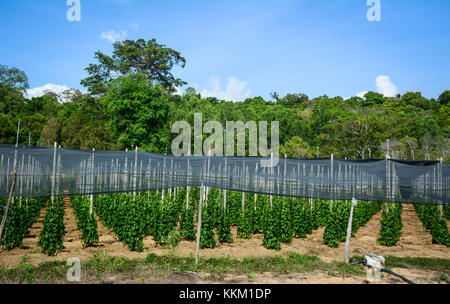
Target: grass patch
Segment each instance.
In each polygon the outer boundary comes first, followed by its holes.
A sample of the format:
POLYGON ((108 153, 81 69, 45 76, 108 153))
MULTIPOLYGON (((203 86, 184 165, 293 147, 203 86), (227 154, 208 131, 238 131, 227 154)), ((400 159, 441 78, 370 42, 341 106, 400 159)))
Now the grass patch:
MULTIPOLYGON (((81 263, 82 282, 102 283, 104 278, 111 275, 121 278, 139 278, 147 272, 151 272, 151 276, 163 278, 174 274, 181 275, 193 272, 198 273, 210 273, 213 278, 215 274, 221 275, 226 274, 244 275, 253 280, 258 273, 270 272, 274 274, 305 273, 317 272, 339 277, 358 276, 365 276, 365 271, 361 265, 352 266, 336 261, 328 263, 315 256, 303 255, 291 253, 286 256, 262 257, 249 257, 241 260, 227 257, 200 259, 196 266, 194 256, 177 256, 173 254, 159 255, 149 254, 143 259, 128 259, 121 257, 110 257, 106 252, 101 254, 94 254, 92 258, 81 263)), ((35 267, 28 263, 25 257, 20 265, 10 268, 0 266, 0 283, 67 283, 67 272, 70 267, 64 261, 44 262, 35 267)), ((386 267, 417 268, 441 271, 450 271, 450 260, 442 259, 420 258, 386 256, 386 267)), ((362 257, 354 257, 351 261, 362 260, 362 257)))
POLYGON ((386 256, 386 266, 392 267, 407 268, 417 268, 430 270, 443 271, 450 271, 450 259, 429 258, 407 257, 386 256))

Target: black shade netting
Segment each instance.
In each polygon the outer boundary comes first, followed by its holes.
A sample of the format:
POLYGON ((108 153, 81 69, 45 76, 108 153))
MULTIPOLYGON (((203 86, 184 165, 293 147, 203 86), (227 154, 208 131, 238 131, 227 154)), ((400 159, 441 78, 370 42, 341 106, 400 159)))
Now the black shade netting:
POLYGON ((0 196, 5 197, 9 195, 14 175, 14 162, 17 161, 17 176, 14 196, 53 196, 67 194, 78 195, 123 192, 145 191, 190 186, 198 186, 274 195, 342 200, 348 200, 355 198, 359 200, 413 203, 448 204, 450 200, 450 172, 448 163, 435 161, 360 160, 317 159, 311 160, 241 157, 203 156, 184 156, 180 157, 140 152, 111 152, 76 150, 56 148, 34 148, 0 145, 0 196))

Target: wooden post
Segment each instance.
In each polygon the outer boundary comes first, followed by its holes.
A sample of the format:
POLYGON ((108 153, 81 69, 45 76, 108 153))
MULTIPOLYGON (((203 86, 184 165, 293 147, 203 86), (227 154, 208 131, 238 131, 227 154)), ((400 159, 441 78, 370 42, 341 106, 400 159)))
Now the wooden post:
POLYGON ((358 201, 354 198, 353 198, 351 207, 349 220, 347 230, 346 242, 345 247, 345 261, 348 265, 349 263, 349 253, 350 239, 351 235, 352 227, 353 214, 354 208, 358 201))
MULTIPOLYGON (((1 246, 4 229, 8 215, 10 206, 13 199, 13 195, 14 193, 17 175, 17 157, 18 141, 20 129, 20 123, 21 119, 19 118, 18 122, 18 126, 17 133, 15 149, 14 164, 13 166, 14 170, 14 174, 11 189, 7 203, 5 207, 4 213, 0 225, 0 246, 1 246)), ((8 171, 6 174, 10 173, 9 172, 9 157, 8 160, 8 171)))
MULTIPOLYGON (((13 196, 15 188, 17 173, 17 165, 15 162, 14 169, 14 175, 12 183, 12 185, 8 200, 7 204, 5 207, 4 213, 1 224, 0 225, 0 246, 1 246, 4 229, 8 215, 9 210, 13 196)), ((17 150, 17 146, 16 144, 16 148, 17 150)))

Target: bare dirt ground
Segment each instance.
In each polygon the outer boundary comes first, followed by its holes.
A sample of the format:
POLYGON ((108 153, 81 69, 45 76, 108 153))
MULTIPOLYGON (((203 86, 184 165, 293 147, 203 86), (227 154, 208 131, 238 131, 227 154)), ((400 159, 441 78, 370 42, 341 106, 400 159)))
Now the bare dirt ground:
MULTIPOLYGON (((66 233, 64 237, 65 250, 53 258, 41 253, 38 240, 46 210, 42 209, 40 217, 31 228, 30 236, 24 239, 25 248, 19 248, 9 251, 0 248, 0 264, 8 267, 15 266, 24 261, 33 265, 37 265, 44 261, 65 261, 70 258, 76 257, 83 261, 91 258, 94 253, 106 253, 110 256, 115 256, 129 258, 145 258, 149 252, 159 255, 171 253, 182 256, 193 256, 195 252, 195 242, 187 241, 181 241, 175 249, 162 248, 156 245, 152 237, 148 236, 144 238, 144 253, 132 252, 118 240, 113 232, 106 228, 98 218, 99 245, 97 247, 83 248, 81 241, 81 235, 76 226, 76 218, 73 212, 69 197, 66 197, 64 222, 66 233)), ((363 256, 368 251, 382 256, 393 255, 400 257, 422 257, 450 259, 450 251, 446 246, 431 244, 431 234, 425 231, 412 205, 404 205, 402 216, 403 234, 397 247, 384 247, 376 243, 380 229, 381 212, 375 215, 366 226, 362 227, 351 240, 351 249, 350 256, 357 255, 363 256)), ((282 255, 284 256, 291 252, 316 256, 327 262, 344 261, 344 243, 337 248, 330 248, 323 244, 322 238, 324 227, 315 231, 305 239, 294 239, 291 244, 282 244, 282 249, 278 251, 269 250, 262 247, 262 234, 254 235, 248 240, 236 238, 237 228, 232 228, 234 243, 230 244, 219 245, 214 249, 200 250, 200 256, 205 258, 214 257, 229 257, 241 259, 245 257, 256 257, 282 255)), ((364 283, 365 279, 357 276, 342 278, 316 273, 275 276, 269 273, 256 275, 250 279, 246 277, 242 278, 226 275, 218 280, 209 278, 209 274, 197 274, 193 277, 183 277, 188 282, 202 282, 259 283, 364 283)), ((401 273, 424 283, 431 283, 430 278, 434 275, 432 271, 401 269, 401 273)), ((150 273, 148 280, 166 280, 159 278, 152 278, 150 273)), ((401 282, 395 278, 388 278, 393 282, 401 282)), ((125 284, 127 279, 123 278, 125 284)))
MULTIPOLYGON (((101 282, 94 278, 82 281, 85 283, 102 283, 113 284, 119 282, 122 284, 406 284, 405 282, 391 275, 383 274, 381 280, 377 282, 368 280, 364 277, 354 275, 350 275, 343 277, 319 272, 282 274, 270 272, 266 272, 259 274, 243 275, 208 273, 196 273, 172 274, 163 277, 153 274, 151 270, 145 270, 135 274, 131 278, 128 274, 111 275, 103 277, 101 282)), ((419 270, 402 269, 392 268, 393 271, 399 273, 418 284, 440 284, 438 272, 419 270)))

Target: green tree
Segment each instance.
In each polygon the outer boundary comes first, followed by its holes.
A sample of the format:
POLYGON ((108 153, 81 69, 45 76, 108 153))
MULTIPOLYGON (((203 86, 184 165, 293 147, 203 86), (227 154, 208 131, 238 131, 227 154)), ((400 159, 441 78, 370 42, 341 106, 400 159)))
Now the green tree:
POLYGON ((450 90, 448 90, 444 91, 439 97, 438 100, 441 105, 444 105, 449 106, 450 98, 450 90))
POLYGON ((174 66, 178 65, 184 68, 186 61, 178 52, 163 45, 157 43, 155 39, 149 40, 140 39, 136 40, 127 40, 113 44, 114 51, 112 57, 99 52, 95 52, 95 59, 99 62, 96 64, 91 64, 85 69, 89 76, 81 81, 82 85, 88 88, 89 92, 94 95, 99 95, 105 93, 110 82, 119 76, 137 72, 142 73, 149 82, 161 84, 168 92, 175 92, 175 88, 187 84, 180 79, 174 77, 171 71, 174 66))
POLYGON ((15 110, 19 106, 23 103, 23 95, 29 87, 27 75, 22 71, 16 68, 9 68, 5 65, 0 65, 0 112, 8 114, 15 110))
POLYGON ((170 107, 168 94, 160 85, 153 85, 147 80, 143 74, 138 73, 120 77, 114 81, 106 93, 102 98, 102 102, 105 112, 109 119, 111 127, 114 133, 119 139, 119 143, 125 147, 138 146, 144 151, 153 152, 165 152, 165 148, 170 146, 170 129, 168 123, 168 114, 170 107))
POLYGON ((382 94, 370 91, 364 95, 364 99, 362 102, 363 106, 369 106, 378 104, 382 104, 384 101, 384 95, 382 94))
POLYGON ((51 118, 43 129, 41 135, 39 143, 40 146, 51 147, 53 146, 55 142, 60 143, 61 143, 61 125, 60 121, 56 118, 51 118))
POLYGON ((287 94, 286 96, 281 99, 277 99, 277 103, 280 104, 287 106, 294 106, 299 105, 308 101, 309 99, 309 97, 305 94, 300 93, 296 93, 294 94, 287 94))
POLYGON ((14 126, 5 114, 0 113, 0 144, 14 144, 15 142, 15 128, 14 126))
POLYGON ((42 131, 47 124, 48 120, 45 116, 39 113, 35 113, 34 115, 30 116, 27 120, 27 127, 31 135, 32 140, 36 141, 39 140, 41 135, 42 131))
POLYGON ((307 142, 297 136, 295 136, 285 143, 280 147, 280 154, 283 158, 285 154, 289 158, 296 158, 300 159, 311 158, 313 157, 313 152, 307 142))

